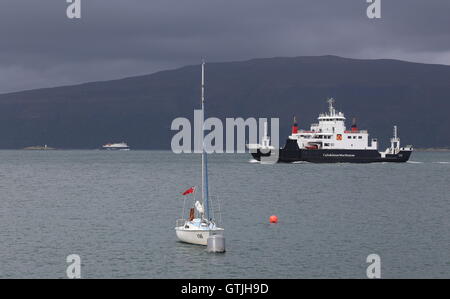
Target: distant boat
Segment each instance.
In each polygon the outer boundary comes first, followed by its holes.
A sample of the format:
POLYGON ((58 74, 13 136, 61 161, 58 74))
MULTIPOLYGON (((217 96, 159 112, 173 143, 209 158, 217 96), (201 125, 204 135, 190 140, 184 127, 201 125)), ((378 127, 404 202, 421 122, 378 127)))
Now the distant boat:
POLYGON ((33 146, 25 147, 24 150, 54 150, 56 149, 52 147, 48 147, 46 144, 43 146, 39 146, 41 145, 35 146, 33 146))
POLYGON ((102 150, 130 150, 130 148, 127 143, 123 142, 119 143, 110 143, 106 144, 101 147, 102 150))

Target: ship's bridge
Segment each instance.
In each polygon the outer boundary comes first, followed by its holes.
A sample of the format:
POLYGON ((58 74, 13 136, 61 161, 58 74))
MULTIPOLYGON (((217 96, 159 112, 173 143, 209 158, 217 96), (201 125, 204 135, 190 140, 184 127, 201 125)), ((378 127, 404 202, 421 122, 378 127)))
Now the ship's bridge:
POLYGON ((377 149, 377 142, 374 138, 369 146, 368 132, 365 130, 358 130, 355 120, 350 130, 346 130, 345 122, 346 118, 342 112, 337 112, 333 106, 335 100, 332 98, 328 100, 329 106, 329 112, 320 114, 318 118, 318 123, 312 124, 309 131, 303 130, 297 130, 297 125, 295 120, 292 135, 288 137, 291 139, 297 140, 299 148, 314 149, 342 149, 357 150, 377 149))
POLYGON ((328 113, 324 113, 320 114, 318 118, 319 124, 314 124, 311 128, 312 131, 317 131, 327 133, 341 133, 346 130, 345 123, 346 118, 342 112, 337 112, 333 105, 335 101, 332 97, 328 101, 329 105, 329 109, 328 113))

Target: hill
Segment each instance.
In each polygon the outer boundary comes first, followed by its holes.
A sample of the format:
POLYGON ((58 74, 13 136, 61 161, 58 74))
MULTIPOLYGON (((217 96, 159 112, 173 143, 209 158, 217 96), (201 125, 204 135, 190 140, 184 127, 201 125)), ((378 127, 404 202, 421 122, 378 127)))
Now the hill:
MULTIPOLYGON (((450 116, 450 66, 413 63, 394 60, 364 60, 343 58, 334 56, 257 59, 239 62, 207 63, 207 89, 208 115, 218 117, 280 117, 282 139, 288 135, 293 115, 297 116, 301 128, 308 128, 320 112, 326 111, 326 98, 331 96, 337 99, 336 107, 345 113, 349 122, 352 117, 357 117, 359 128, 366 129, 386 146, 392 131, 392 125, 397 123, 402 142, 425 148, 450 146, 450 116)), ((57 148, 96 148, 105 143, 113 141, 127 141, 133 148, 150 149, 169 149, 173 133, 169 128, 173 119, 180 116, 192 118, 194 107, 199 108, 199 87, 200 66, 187 66, 178 69, 160 72, 148 75, 117 80, 26 91, 0 95, 0 148, 22 148, 37 144, 48 144, 57 148)))

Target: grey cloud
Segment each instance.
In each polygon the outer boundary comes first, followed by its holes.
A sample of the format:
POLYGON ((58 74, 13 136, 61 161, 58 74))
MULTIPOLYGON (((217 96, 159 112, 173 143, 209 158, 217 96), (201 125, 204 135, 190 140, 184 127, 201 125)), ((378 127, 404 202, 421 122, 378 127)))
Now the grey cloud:
POLYGON ((332 54, 358 58, 392 58, 423 62, 450 64, 450 19, 447 14, 450 10, 450 2, 437 0, 382 0, 382 20, 368 20, 365 14, 366 0, 151 0, 82 0, 82 20, 68 20, 65 15, 66 0, 3 0, 0 5, 0 93, 18 90, 117 78, 142 74, 198 62, 200 57, 205 56, 211 61, 228 61, 264 57, 332 54))

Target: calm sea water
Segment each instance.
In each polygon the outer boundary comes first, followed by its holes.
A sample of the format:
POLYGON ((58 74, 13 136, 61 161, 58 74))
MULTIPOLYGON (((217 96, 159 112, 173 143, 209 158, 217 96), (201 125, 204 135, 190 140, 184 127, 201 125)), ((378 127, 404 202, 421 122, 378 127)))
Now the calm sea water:
POLYGON ((292 164, 262 165, 249 162, 249 155, 210 155, 210 191, 221 200, 227 247, 226 254, 207 254, 204 248, 177 242, 174 231, 175 220, 179 217, 183 203, 181 192, 200 181, 200 155, 176 155, 169 152, 141 151, 119 152, 84 151, 0 151, 0 278, 66 278, 66 257, 73 253, 81 255, 83 278, 366 278, 366 256, 374 252, 381 256, 382 278, 450 277, 450 153, 414 153, 410 164, 292 164), (279 224, 267 224, 271 214, 279 216, 279 224))

